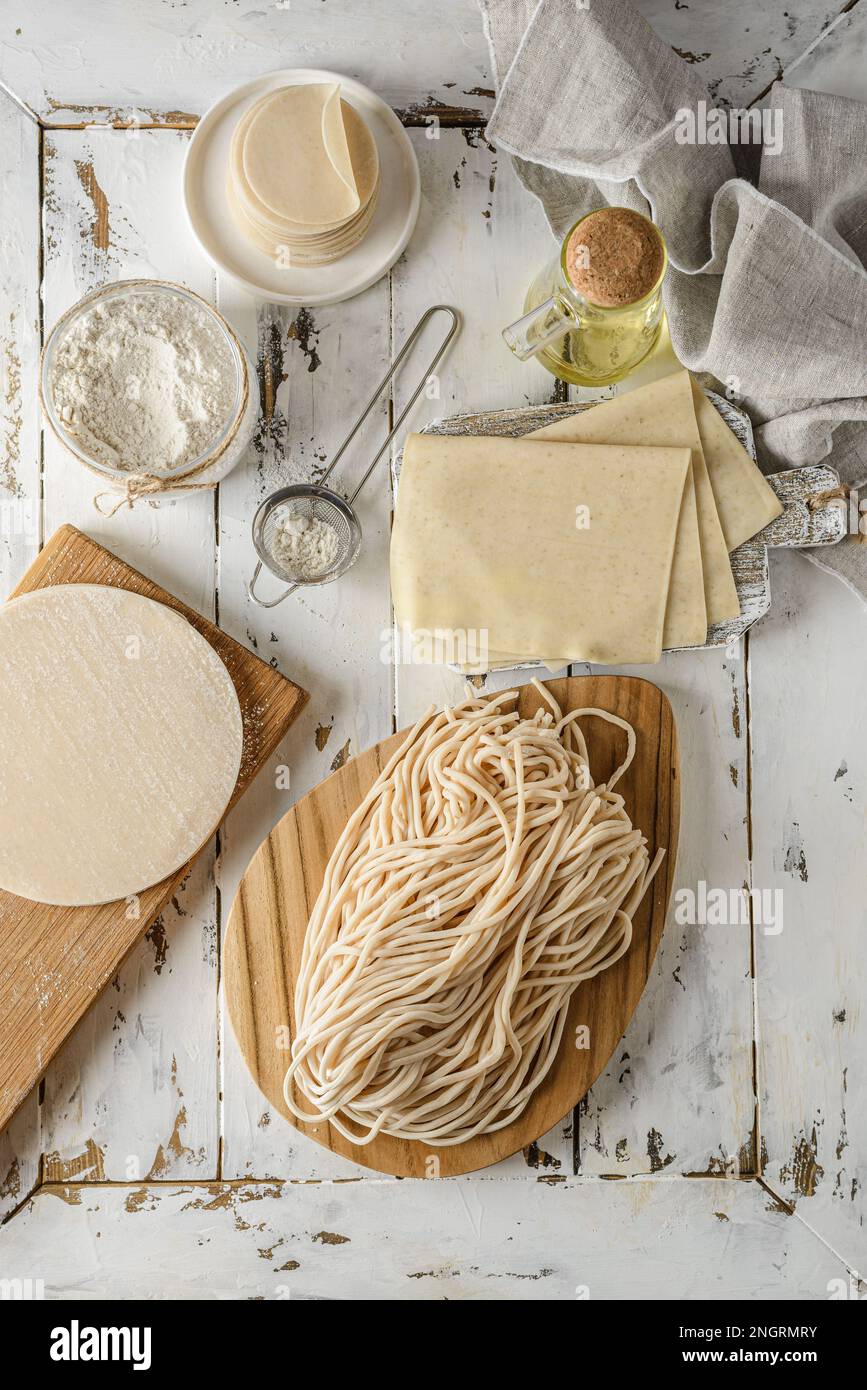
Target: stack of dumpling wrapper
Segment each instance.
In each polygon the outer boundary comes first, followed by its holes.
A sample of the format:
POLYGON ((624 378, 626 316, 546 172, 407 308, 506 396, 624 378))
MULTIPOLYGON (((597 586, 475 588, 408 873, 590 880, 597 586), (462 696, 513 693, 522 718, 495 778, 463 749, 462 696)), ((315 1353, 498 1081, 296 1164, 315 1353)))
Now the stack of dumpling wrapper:
POLYGON ((246 111, 234 132, 230 152, 227 198, 243 235, 278 264, 308 266, 326 265, 344 256, 360 242, 369 227, 376 205, 381 179, 376 139, 355 107, 342 98, 339 85, 316 83, 291 86, 266 94, 246 111))
POLYGON ((541 658, 554 669, 573 661, 615 664, 656 662, 664 649, 704 645, 709 626, 738 618, 740 607, 729 555, 782 513, 780 501, 749 455, 686 370, 563 419, 524 438, 411 434, 404 449, 391 548, 391 572, 396 621, 423 660, 426 647, 438 659, 453 660, 470 670, 541 658))

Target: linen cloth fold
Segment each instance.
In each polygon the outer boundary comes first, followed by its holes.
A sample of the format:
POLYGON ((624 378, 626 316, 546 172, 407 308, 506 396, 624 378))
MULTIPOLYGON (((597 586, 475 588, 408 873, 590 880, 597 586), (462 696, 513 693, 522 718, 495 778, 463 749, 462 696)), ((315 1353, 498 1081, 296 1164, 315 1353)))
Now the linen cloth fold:
MULTIPOLYGON (((739 145, 682 142, 685 110, 693 113, 703 133, 716 108, 695 69, 680 59, 625 0, 478 0, 490 49, 498 99, 487 131, 490 141, 513 156, 520 179, 541 201, 553 232, 559 239, 583 213, 605 204, 629 206, 652 217, 666 238, 671 262, 663 293, 673 346, 682 365, 716 380, 753 417, 761 465, 767 473, 825 460, 867 496, 867 104, 775 83, 766 99, 765 135, 756 183, 737 176, 745 151, 739 145)), ((838 545, 804 552, 867 599, 867 542, 850 537, 838 545)))

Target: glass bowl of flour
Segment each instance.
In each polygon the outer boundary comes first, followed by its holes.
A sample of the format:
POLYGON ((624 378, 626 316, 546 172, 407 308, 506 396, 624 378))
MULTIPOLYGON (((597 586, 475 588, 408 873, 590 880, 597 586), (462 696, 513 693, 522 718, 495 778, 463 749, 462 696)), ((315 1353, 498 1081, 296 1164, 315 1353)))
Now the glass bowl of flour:
POLYGON ((44 347, 41 374, 41 403, 51 429, 67 450, 109 487, 133 496, 136 489, 153 500, 186 496, 192 490, 213 487, 235 467, 248 446, 258 420, 260 404, 256 373, 245 349, 224 317, 202 298, 178 285, 150 280, 126 280, 100 288, 82 299, 56 323, 44 347))

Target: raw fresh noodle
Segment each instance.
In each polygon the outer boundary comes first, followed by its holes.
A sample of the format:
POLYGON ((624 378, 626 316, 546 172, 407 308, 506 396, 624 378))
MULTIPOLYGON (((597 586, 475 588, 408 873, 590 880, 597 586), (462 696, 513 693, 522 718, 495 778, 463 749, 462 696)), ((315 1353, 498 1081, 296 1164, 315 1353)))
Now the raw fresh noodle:
POLYGON ((604 710, 586 709, 563 714, 547 691, 537 686, 549 707, 527 720, 518 714, 515 691, 467 701, 420 719, 348 822, 331 856, 309 923, 295 993, 295 1037, 283 1090, 287 1106, 301 1119, 315 1124, 325 1119, 355 1144, 367 1144, 380 1133, 439 1147, 501 1129, 520 1115, 554 1063, 561 1041, 570 999, 579 983, 610 967, 630 946, 633 915, 663 855, 650 864, 646 840, 633 825, 614 786, 635 757, 635 733, 629 724, 604 710), (627 733, 627 756, 607 784, 594 785, 579 720, 593 716, 613 722, 627 733))

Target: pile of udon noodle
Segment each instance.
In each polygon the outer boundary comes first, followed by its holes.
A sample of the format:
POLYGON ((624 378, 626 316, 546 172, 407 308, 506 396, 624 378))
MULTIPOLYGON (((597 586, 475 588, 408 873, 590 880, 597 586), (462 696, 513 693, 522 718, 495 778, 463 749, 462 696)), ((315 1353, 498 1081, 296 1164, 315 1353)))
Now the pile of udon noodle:
POLYGON ((351 817, 332 854, 310 919, 296 988, 292 1058, 283 1089, 288 1107, 311 1124, 326 1119, 354 1144, 365 1145, 381 1134, 437 1146, 453 1145, 507 1126, 520 1115, 552 1067, 561 1043, 570 999, 579 984, 613 965, 630 947, 632 917, 662 857, 650 864, 646 839, 632 823, 614 786, 635 757, 635 735, 630 725, 604 710, 586 709, 564 714, 540 685, 544 704, 531 719, 519 715, 515 691, 468 700, 420 720, 351 817), (624 761, 605 785, 593 784, 581 720, 606 718, 625 730, 627 746, 624 761))

